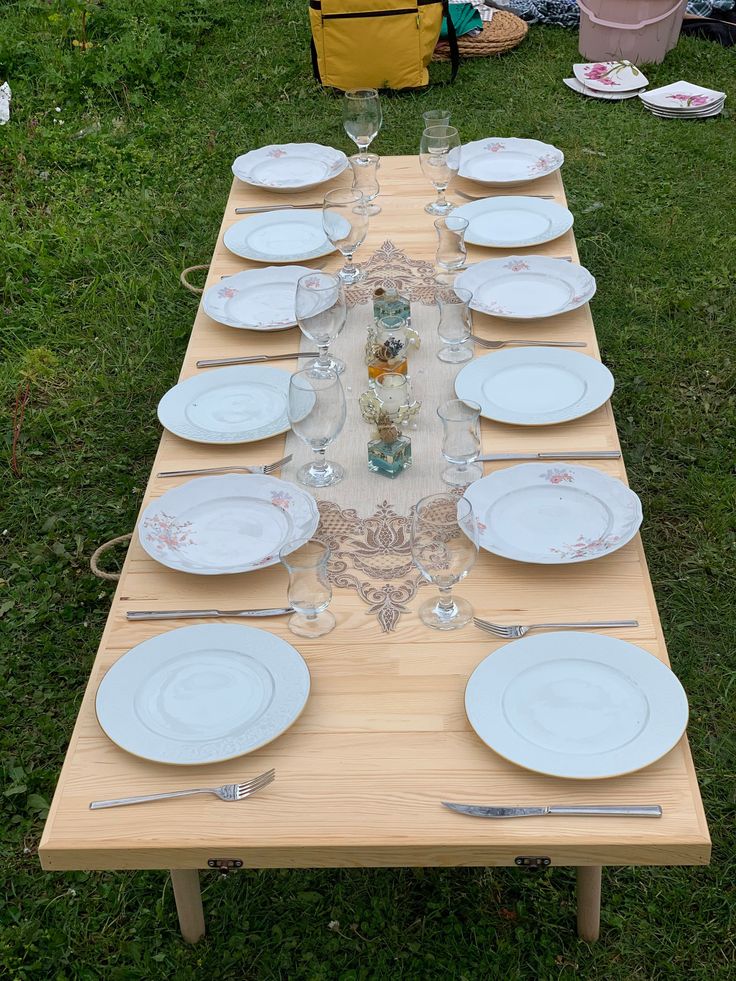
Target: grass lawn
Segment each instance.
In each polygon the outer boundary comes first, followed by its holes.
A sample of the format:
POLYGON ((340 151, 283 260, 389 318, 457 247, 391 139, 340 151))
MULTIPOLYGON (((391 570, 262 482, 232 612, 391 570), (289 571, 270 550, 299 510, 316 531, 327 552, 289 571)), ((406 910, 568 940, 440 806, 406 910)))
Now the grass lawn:
MULTIPOLYGON (((710 868, 605 869, 602 940, 590 947, 574 936, 573 873, 561 868, 534 879, 515 870, 267 871, 203 879, 209 938, 195 949, 181 944, 168 876, 160 873, 42 873, 35 851, 113 590, 90 575, 87 559, 97 543, 132 529, 159 436, 155 410, 159 396, 175 381, 195 311, 194 299, 177 284, 181 267, 209 259, 231 179, 230 164, 236 153, 271 141, 318 140, 349 150, 337 101, 310 80, 306 0, 111 0, 88 15, 90 51, 81 51, 79 3, 5 1, 0 26, 0 82, 7 76, 14 91, 12 124, 0 128, 0 384, 4 446, 0 467, 0 714, 2 893, 0 908, 0 977, 24 979, 386 979, 727 978, 734 969, 734 757, 736 653, 734 448, 736 432, 733 167, 736 136, 732 112, 705 122, 660 121, 632 102, 600 103, 573 95, 560 82, 578 56, 575 33, 534 27, 519 51, 501 59, 466 63, 454 88, 384 98, 385 123, 374 149, 383 154, 416 152, 419 112, 447 102, 465 140, 492 134, 538 137, 565 151, 564 178, 583 262, 599 280, 593 311, 605 361, 617 377, 614 404, 632 485, 644 501, 643 535, 673 664, 691 699, 690 735, 714 842, 710 868), (13 405, 28 392, 28 403, 16 454, 20 477, 11 467, 13 405)), ((734 52, 686 38, 663 64, 647 72, 653 85, 686 78, 736 94, 734 52)))

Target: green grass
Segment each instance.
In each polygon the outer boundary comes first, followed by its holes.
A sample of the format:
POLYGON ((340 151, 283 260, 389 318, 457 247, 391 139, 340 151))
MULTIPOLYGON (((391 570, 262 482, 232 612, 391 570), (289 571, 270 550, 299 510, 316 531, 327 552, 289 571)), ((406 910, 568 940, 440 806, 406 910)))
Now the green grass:
MULTIPOLYGON (((107 53, 98 82, 73 61, 74 22, 48 22, 45 5, 26 2, 3 6, 4 57, 15 97, 11 125, 0 128, 0 275, 2 283, 0 382, 5 447, 0 467, 0 741, 4 777, 0 808, 4 904, 0 904, 0 976, 12 979, 368 979, 727 978, 734 965, 734 685, 736 653, 734 447, 735 443, 733 118, 694 123, 659 121, 634 104, 585 101, 560 84, 578 54, 574 33, 536 28, 511 56, 465 64, 455 87, 384 98, 385 126, 374 148, 383 154, 416 152, 420 111, 447 102, 465 140, 492 134, 540 137, 565 149, 564 174, 582 260, 599 280, 593 311, 604 357, 616 376, 615 408, 632 485, 644 499, 644 539, 672 660, 692 703, 690 736, 715 844, 710 868, 606 869, 602 941, 591 947, 575 939, 572 872, 561 868, 535 879, 513 870, 385 870, 244 872, 226 880, 204 876, 209 939, 193 950, 180 943, 168 877, 157 873, 42 873, 35 849, 113 592, 88 572, 88 556, 98 543, 132 528, 159 435, 154 406, 177 376, 196 306, 176 281, 181 267, 209 259, 230 183, 230 162, 243 149, 276 140, 319 140, 350 150, 340 124, 339 103, 310 80, 304 0, 221 0, 212 16, 166 43, 147 48, 153 27, 139 22, 126 42, 156 73, 131 68, 117 49, 107 53), (10 471, 10 411, 24 379, 32 386, 19 449, 20 479, 10 471), (129 73, 110 79, 111 62, 129 73)), ((736 93, 734 54, 709 43, 686 39, 649 76, 654 85, 684 77, 736 93)), ((167 8, 166 0, 146 0, 142 8, 167 8)))

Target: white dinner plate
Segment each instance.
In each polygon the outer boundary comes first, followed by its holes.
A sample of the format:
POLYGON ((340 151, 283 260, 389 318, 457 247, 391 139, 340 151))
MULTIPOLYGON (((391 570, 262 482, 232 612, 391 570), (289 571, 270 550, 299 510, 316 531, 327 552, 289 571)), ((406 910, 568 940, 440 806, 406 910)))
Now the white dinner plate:
POLYGON ((705 88, 682 80, 643 93, 639 96, 647 106, 662 109, 673 109, 686 110, 711 108, 724 102, 725 98, 725 92, 705 88))
POLYGON ((564 155, 558 148, 537 140, 527 139, 490 137, 483 140, 473 141, 462 146, 459 175, 476 182, 493 186, 512 186, 525 183, 554 172, 560 168, 564 161, 564 155))
POLYGON ((312 143, 288 143, 265 146, 238 156, 232 166, 233 174, 246 184, 282 193, 313 188, 337 176, 348 167, 348 159, 343 152, 328 146, 312 143))
POLYGON ((147 554, 162 564, 178 571, 202 575, 213 575, 246 572, 272 565, 279 561, 279 551, 285 544, 311 538, 320 520, 315 499, 305 491, 286 481, 266 475, 252 474, 227 474, 193 479, 168 491, 148 505, 141 515, 138 527, 139 541, 147 554))
POLYGON ((455 390, 458 398, 471 400, 481 405, 481 415, 495 421, 509 424, 531 426, 558 424, 582 417, 597 409, 608 401, 614 389, 614 379, 608 368, 594 358, 569 350, 547 347, 522 347, 503 350, 474 359, 462 367, 455 380, 455 390))
POLYGON ((708 118, 719 115, 723 109, 723 103, 700 109, 686 110, 682 111, 656 108, 649 106, 645 106, 651 114, 661 118, 676 118, 687 119, 708 118))
POLYGON ((638 89, 627 91, 599 91, 589 88, 583 84, 576 78, 567 78, 562 80, 571 90, 592 98, 608 101, 618 101, 625 100, 637 97, 644 89, 638 89))
POLYGON ((162 398, 158 406, 158 416, 161 423, 167 430, 184 439, 200 443, 228 444, 253 442, 285 432, 290 428, 287 409, 290 372, 268 365, 243 365, 222 368, 191 377, 173 387, 162 398))
POLYGON ((523 464, 496 471, 472 483, 463 494, 472 504, 479 526, 479 545, 489 552, 513 560, 538 564, 566 564, 583 562, 610 554, 625 545, 634 537, 642 522, 642 509, 638 496, 619 480, 591 467, 556 462, 523 464))
POLYGON ((201 624, 168 631, 145 641, 121 656, 106 673, 96 692, 96 715, 102 729, 116 745, 135 756, 155 762, 178 765, 193 765, 219 762, 247 754, 274 740, 289 728, 300 715, 310 694, 310 675, 304 659, 289 643, 265 630, 234 624, 201 624))
POLYGON ((202 298, 202 305, 206 314, 218 323, 237 328, 258 331, 277 331, 287 329, 296 325, 295 303, 296 285, 300 278, 314 272, 310 267, 285 265, 241 271, 208 288, 202 298))
POLYGON ((585 87, 602 92, 618 91, 616 92, 635 91, 648 85, 648 81, 640 69, 627 60, 615 61, 573 64, 573 71, 575 78, 585 87))
POLYGON ((596 289, 595 280, 588 270, 578 264, 561 259, 532 255, 485 260, 468 267, 455 278, 455 286, 469 289, 473 295, 470 305, 472 309, 501 318, 523 320, 550 317, 576 309, 591 299, 596 289))
POLYGON ((564 631, 527 637, 505 645, 486 657, 473 672, 466 687, 465 704, 468 721, 482 741, 502 757, 531 771, 569 779, 602 779, 635 772, 659 760, 678 743, 688 724, 688 701, 681 684, 672 671, 649 652, 624 641, 603 635, 564 631))
POLYGON ((464 217, 469 223, 465 236, 466 242, 486 247, 511 248, 533 246, 554 240, 569 230, 573 224, 573 215, 568 209, 554 202, 534 197, 514 196, 509 195, 485 198, 453 209, 453 217, 464 217))
POLYGON ((236 222, 224 234, 224 244, 232 252, 241 257, 263 262, 276 263, 291 263, 324 256, 334 252, 335 248, 327 238, 322 226, 322 210, 288 210, 284 209, 250 215, 236 222))

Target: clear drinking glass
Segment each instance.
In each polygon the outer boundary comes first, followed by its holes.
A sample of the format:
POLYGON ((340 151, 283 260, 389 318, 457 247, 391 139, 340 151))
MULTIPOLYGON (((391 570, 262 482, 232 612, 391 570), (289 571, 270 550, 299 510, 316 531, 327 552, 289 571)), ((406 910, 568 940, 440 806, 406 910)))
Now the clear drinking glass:
POLYGON ((478 552, 478 531, 476 519, 470 502, 451 493, 426 496, 416 506, 411 529, 411 549, 414 562, 424 578, 438 586, 440 594, 439 599, 430 599, 420 606, 418 612, 423 623, 437 629, 452 629, 466 625, 473 617, 473 609, 467 600, 452 597, 452 587, 467 575, 474 563, 478 552))
POLYGON ((313 539, 295 545, 292 541, 281 549, 279 556, 289 575, 288 602, 296 611, 288 621, 289 629, 295 634, 305 637, 319 637, 331 631, 335 625, 335 616, 327 610, 332 597, 332 589, 328 579, 327 566, 330 554, 328 546, 319 540, 313 539))
POLYGON ((438 109, 427 111, 422 114, 424 125, 424 129, 434 126, 450 126, 451 110, 438 109))
POLYGON ((449 287, 437 290, 436 299, 440 314, 438 326, 438 335, 445 346, 439 350, 437 356, 440 360, 451 363, 462 363, 471 359, 473 355, 470 347, 467 343, 471 336, 472 326, 472 315, 469 305, 472 298, 472 291, 459 287, 449 287))
POLYGON ((481 406, 477 403, 469 400, 453 399, 442 404, 436 411, 444 426, 442 453, 449 466, 442 474, 442 479, 453 487, 464 487, 483 476, 482 467, 474 462, 479 456, 481 447, 480 434, 480 418, 481 406))
POLYGON ((362 157, 365 158, 367 149, 380 130, 382 123, 382 111, 378 91, 372 88, 361 88, 346 91, 343 100, 343 123, 346 133, 355 143, 362 157))
POLYGON ((317 371, 333 371, 339 375, 345 368, 344 362, 329 355, 329 345, 341 332, 346 322, 347 310, 343 286, 338 277, 327 273, 313 272, 300 278, 297 283, 295 303, 296 319, 303 334, 319 347, 319 357, 307 366, 317 371))
POLYGON ((374 215, 381 212, 381 208, 373 203, 374 199, 378 196, 380 189, 377 173, 380 168, 380 159, 377 154, 369 153, 363 157, 359 155, 353 155, 349 159, 353 174, 353 180, 352 189, 362 192, 365 210, 368 215, 374 215))
POLYGON ((467 252, 464 239, 469 224, 468 220, 458 216, 450 215, 446 217, 436 219, 434 223, 438 238, 438 247, 436 255, 436 262, 441 274, 451 274, 464 267, 467 257, 467 252))
POLYGON ((445 199, 445 192, 455 174, 459 171, 461 147, 458 130, 450 126, 431 126, 424 130, 420 144, 420 163, 422 171, 438 192, 437 200, 425 206, 425 211, 436 216, 446 216, 455 205, 445 199))
POLYGON ((338 482, 344 477, 344 469, 339 464, 325 460, 325 450, 340 434, 346 420, 346 405, 344 391, 338 375, 333 371, 308 368, 295 373, 290 379, 288 399, 288 414, 292 429, 299 438, 314 450, 316 459, 300 468, 296 476, 302 484, 314 487, 326 487, 338 482))
POLYGON ((343 283, 349 285, 359 281, 362 276, 361 270, 353 264, 353 254, 366 238, 368 226, 368 213, 363 206, 364 200, 362 192, 348 188, 337 188, 326 193, 323 204, 323 228, 328 239, 345 257, 346 263, 338 274, 343 283))

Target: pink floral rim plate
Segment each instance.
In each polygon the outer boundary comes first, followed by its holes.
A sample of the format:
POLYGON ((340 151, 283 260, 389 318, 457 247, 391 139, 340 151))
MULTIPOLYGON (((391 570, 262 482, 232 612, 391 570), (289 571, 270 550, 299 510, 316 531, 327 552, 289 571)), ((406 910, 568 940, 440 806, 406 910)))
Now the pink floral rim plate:
POLYGON ((586 88, 601 92, 621 92, 632 91, 646 87, 648 83, 646 76, 632 63, 626 60, 616 61, 573 64, 573 73, 576 79, 586 88))
POLYGON ((564 162, 564 155, 557 147, 532 139, 490 137, 483 140, 473 141, 462 146, 459 175, 473 181, 491 186, 513 186, 523 184, 557 171, 564 162))
POLYGON ((642 508, 638 496, 619 480, 596 469, 577 465, 531 463, 519 465, 497 471, 471 484, 463 494, 472 504, 478 522, 480 546, 493 554, 517 561, 539 564, 566 564, 584 562, 610 554, 628 543, 636 534, 642 522, 642 508))
POLYGON ((246 270, 230 276, 206 290, 202 298, 202 306, 208 316, 219 323, 241 329, 261 331, 276 331, 288 329, 296 325, 295 302, 297 280, 315 271, 307 267, 289 265, 246 270))
POLYGON ((566 260, 535 255, 486 260, 472 265, 456 277, 455 286, 470 290, 473 295, 470 304, 471 309, 503 319, 532 320, 558 315, 576 309, 591 299, 596 291, 595 279, 586 268, 566 260))
POLYGON ((727 95, 723 92, 706 88, 682 80, 641 94, 640 98, 647 108, 656 115, 678 116, 684 118, 695 118, 701 116, 717 115, 722 109, 727 95))
POLYGON ((348 167, 348 159, 344 153, 331 147, 313 143, 289 143, 267 146, 251 151, 237 157, 232 166, 233 174, 246 184, 282 193, 313 188, 339 175, 348 167))
POLYGON ((279 478, 255 474, 229 475, 196 478, 174 488, 150 503, 139 517, 138 534, 142 546, 149 556, 171 569, 199 575, 231 574, 251 571, 278 563, 280 550, 288 543, 310 538, 320 522, 316 502, 309 493, 279 478))

